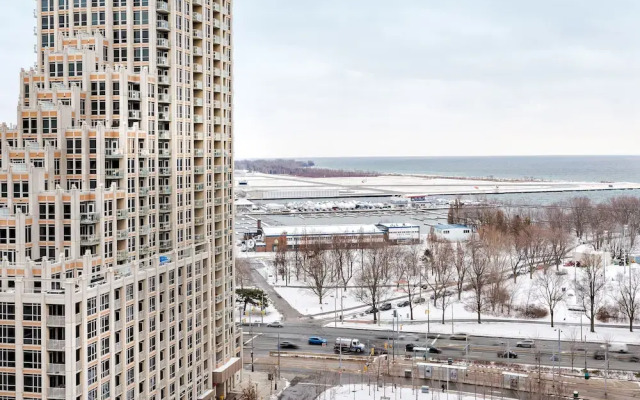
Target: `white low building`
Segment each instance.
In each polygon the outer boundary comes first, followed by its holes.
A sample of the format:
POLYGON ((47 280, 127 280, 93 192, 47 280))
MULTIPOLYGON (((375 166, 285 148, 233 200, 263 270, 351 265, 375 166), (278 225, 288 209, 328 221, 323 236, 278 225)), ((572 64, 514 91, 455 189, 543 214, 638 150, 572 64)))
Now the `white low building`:
POLYGON ((439 239, 443 240, 447 240, 455 242, 460 241, 465 241, 470 240, 473 234, 473 229, 468 226, 460 224, 437 224, 439 225, 432 226, 431 233, 435 235, 439 239))
POLYGON ((418 242, 420 239, 420 226, 411 224, 403 223, 380 223, 376 226, 386 234, 386 240, 394 242, 418 242))

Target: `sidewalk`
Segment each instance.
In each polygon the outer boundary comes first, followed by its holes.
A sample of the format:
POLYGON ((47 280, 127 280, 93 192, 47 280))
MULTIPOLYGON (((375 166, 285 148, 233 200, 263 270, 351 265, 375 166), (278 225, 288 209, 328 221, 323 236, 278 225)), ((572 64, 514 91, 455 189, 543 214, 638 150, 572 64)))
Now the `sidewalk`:
MULTIPOLYGON (((268 373, 261 371, 252 372, 245 369, 242 373, 242 382, 237 390, 240 394, 244 388, 251 386, 257 386, 258 400, 266 400, 277 399, 278 395, 288 386, 288 381, 282 377, 277 383, 277 391, 276 388, 275 381, 268 380, 268 373)), ((240 397, 239 393, 236 398, 240 397)))

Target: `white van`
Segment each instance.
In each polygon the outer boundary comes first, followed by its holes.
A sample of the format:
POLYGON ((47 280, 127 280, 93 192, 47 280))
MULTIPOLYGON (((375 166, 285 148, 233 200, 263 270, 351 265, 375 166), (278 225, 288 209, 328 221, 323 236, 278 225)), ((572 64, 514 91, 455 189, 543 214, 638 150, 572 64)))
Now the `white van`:
POLYGON ((606 349, 608 346, 608 350, 609 352, 620 353, 628 353, 628 345, 623 343, 610 343, 607 345, 603 345, 599 346, 603 349, 606 349))

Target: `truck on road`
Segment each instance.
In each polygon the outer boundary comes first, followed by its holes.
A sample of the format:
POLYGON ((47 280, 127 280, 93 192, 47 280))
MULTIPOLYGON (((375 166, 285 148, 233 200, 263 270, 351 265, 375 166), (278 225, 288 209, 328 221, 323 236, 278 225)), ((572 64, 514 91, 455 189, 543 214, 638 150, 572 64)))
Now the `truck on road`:
POLYGON ((336 338, 334 346, 334 350, 336 353, 343 352, 350 352, 361 353, 365 351, 365 345, 361 343, 358 339, 352 338, 336 338))

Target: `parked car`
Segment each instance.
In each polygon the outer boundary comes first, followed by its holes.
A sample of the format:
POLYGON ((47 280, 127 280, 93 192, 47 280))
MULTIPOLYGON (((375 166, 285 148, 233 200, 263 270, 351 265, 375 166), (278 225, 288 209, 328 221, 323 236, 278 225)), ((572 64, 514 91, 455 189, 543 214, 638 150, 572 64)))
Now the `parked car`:
POLYGON ((515 352, 509 351, 501 351, 497 353, 497 356, 500 358, 505 358, 514 359, 518 358, 518 356, 515 352))
POLYGON ((598 350, 594 352, 594 356, 593 356, 595 360, 604 360, 605 358, 605 352, 602 350, 598 350))
POLYGON ((534 348, 535 346, 535 342, 532 340, 523 340, 517 342, 516 347, 527 348, 534 348))
POLYGON ((383 304, 380 308, 381 311, 391 310, 392 308, 392 304, 390 303, 387 303, 383 304))
POLYGON ((367 314, 377 313, 378 311, 379 310, 375 307, 371 307, 364 312, 367 314))
POLYGON ((279 348, 282 349, 297 349, 300 347, 296 344, 292 343, 288 341, 282 341, 281 343, 280 341, 279 348))
POLYGON ((455 333, 451 335, 450 334, 449 340, 458 340, 465 341, 468 339, 468 335, 465 333, 455 333))
POLYGON ((421 297, 415 297, 414 296, 413 303, 418 304, 424 303, 426 300, 425 298, 421 297))
POLYGON ((405 307, 410 305, 410 301, 408 300, 404 300, 406 301, 402 301, 398 303, 397 302, 397 307, 405 307))
POLYGON ((322 345, 327 343, 327 340, 323 338, 319 337, 310 337, 308 340, 308 344, 313 345, 322 345))
POLYGON ((279 321, 274 321, 272 322, 267 324, 267 327, 282 328, 284 325, 279 321))
POLYGON ((640 363, 640 355, 631 355, 628 360, 630 362, 640 363))

